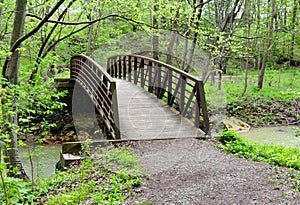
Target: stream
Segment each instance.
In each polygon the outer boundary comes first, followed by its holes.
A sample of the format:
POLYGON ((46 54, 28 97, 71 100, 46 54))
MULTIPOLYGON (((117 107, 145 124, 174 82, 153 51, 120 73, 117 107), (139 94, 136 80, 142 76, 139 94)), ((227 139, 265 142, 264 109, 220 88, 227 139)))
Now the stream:
MULTIPOLYGON (((36 146, 35 150, 36 154, 34 154, 32 158, 33 166, 33 179, 42 179, 47 178, 55 174, 55 167, 60 158, 61 145, 60 145, 54 144, 56 145, 50 145, 36 146)), ((29 158, 29 153, 28 149, 34 150, 32 145, 27 145, 27 146, 19 148, 19 153, 20 159, 29 178, 32 179, 31 164, 29 158)))
POLYGON ((267 143, 272 143, 289 147, 291 147, 291 146, 300 148, 300 137, 296 137, 296 130, 297 126, 278 126, 276 127, 270 127, 256 128, 252 128, 249 130, 251 131, 239 133, 247 138, 248 140, 257 142, 262 144, 267 143))

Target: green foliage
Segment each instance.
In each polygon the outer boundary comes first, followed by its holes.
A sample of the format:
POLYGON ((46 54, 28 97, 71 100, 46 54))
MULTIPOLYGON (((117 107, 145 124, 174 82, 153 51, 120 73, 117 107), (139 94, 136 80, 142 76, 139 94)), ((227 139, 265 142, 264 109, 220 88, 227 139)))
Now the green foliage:
MULTIPOLYGON (((4 180, 7 191, 7 197, 0 197, 0 203, 15 204, 62 204, 81 204, 87 201, 91 204, 124 204, 124 200, 128 197, 128 190, 141 185, 142 181, 141 177, 142 173, 138 164, 137 155, 126 149, 109 147, 98 148, 90 152, 86 150, 91 155, 86 155, 85 159, 81 160, 79 165, 75 165, 65 172, 60 172, 50 178, 37 182, 35 189, 32 192, 32 184, 23 180, 8 177, 4 175, 4 180)), ((0 187, 0 193, 3 192, 3 185, 1 182, 0 187)))
POLYGON ((261 145, 261 144, 243 139, 243 137, 238 134, 231 131, 228 131, 221 133, 221 139, 225 139, 224 144, 220 144, 217 146, 226 151, 233 153, 233 154, 241 157, 250 158, 256 161, 260 161, 281 166, 286 166, 297 169, 300 169, 300 148, 282 146, 270 144, 265 144, 261 145))
MULTIPOLYGON (((42 82, 38 82, 34 86, 28 83, 22 83, 19 85, 14 85, 7 83, 3 79, 1 86, 5 86, 0 90, 3 102, 7 102, 1 106, 5 111, 6 115, 11 116, 18 113, 19 121, 19 127, 15 127, 16 131, 21 131, 25 135, 29 135, 33 133, 37 130, 41 130, 43 135, 47 134, 47 130, 54 125, 49 123, 45 120, 44 116, 51 114, 56 110, 62 110, 66 105, 58 100, 67 94, 64 92, 57 93, 57 91, 51 86, 51 82, 44 83, 42 82)), ((7 120, 6 123, 10 123, 7 120)))
MULTIPOLYGON (((25 182, 24 180, 16 178, 10 177, 5 177, 4 180, 6 191, 6 196, 1 197, 0 200, 1 203, 12 204, 31 204, 31 203, 35 197, 33 192, 32 194, 31 183, 29 182, 25 182)), ((2 182, 0 185, 0 193, 4 193, 4 187, 2 182)))
POLYGON ((295 131, 295 137, 300 137, 300 128, 296 128, 295 131))

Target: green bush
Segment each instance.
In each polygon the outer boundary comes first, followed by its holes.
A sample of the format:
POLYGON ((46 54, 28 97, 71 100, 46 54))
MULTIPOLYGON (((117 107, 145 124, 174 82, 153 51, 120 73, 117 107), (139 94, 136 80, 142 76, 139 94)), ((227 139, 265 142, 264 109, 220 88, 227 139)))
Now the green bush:
POLYGON ((224 150, 232 153, 236 155, 241 157, 250 158, 256 161, 259 161, 277 165, 291 167, 291 168, 300 169, 300 149, 295 147, 286 147, 281 145, 267 144, 262 145, 258 143, 249 141, 244 139, 243 137, 236 133, 232 131, 221 132, 221 140, 224 144, 219 144, 218 147, 224 150))

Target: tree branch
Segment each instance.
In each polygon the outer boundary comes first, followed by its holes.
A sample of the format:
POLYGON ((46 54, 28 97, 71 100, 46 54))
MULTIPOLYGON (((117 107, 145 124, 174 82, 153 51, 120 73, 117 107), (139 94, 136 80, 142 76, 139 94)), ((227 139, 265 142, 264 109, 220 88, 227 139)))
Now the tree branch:
MULTIPOLYGON (((18 39, 16 41, 11 47, 10 52, 14 53, 20 44, 27 39, 37 32, 39 31, 39 30, 49 19, 57 10, 64 2, 66 0, 60 0, 52 9, 42 20, 36 27, 29 32, 18 39)), ((2 73, 3 77, 6 78, 5 74, 6 72, 9 59, 9 57, 7 57, 5 61, 3 66, 2 73)))
MULTIPOLYGON (((125 20, 138 24, 142 24, 146 26, 150 27, 152 26, 143 22, 137 21, 123 16, 116 14, 112 14, 102 17, 96 19, 91 21, 75 22, 64 22, 60 21, 50 20, 46 21, 49 23, 52 23, 64 25, 82 25, 86 24, 90 25, 102 20, 106 19, 110 17, 120 18, 124 20, 125 20)), ((35 18, 41 20, 41 18, 33 14, 27 14, 27 16, 35 18)))
POLYGON ((196 8, 201 7, 205 5, 206 4, 207 4, 213 0, 207 0, 207 1, 199 4, 194 8, 198 9, 196 8))
POLYGON ((146 25, 147 26, 152 27, 152 26, 147 24, 143 22, 141 22, 125 17, 115 14, 112 14, 105 16, 94 20, 89 22, 87 25, 85 25, 79 29, 76 30, 63 37, 59 39, 55 42, 47 49, 45 53, 42 57, 43 58, 45 58, 48 52, 60 42, 68 38, 74 34, 79 32, 85 29, 90 26, 90 25, 102 20, 104 20, 111 17, 117 17, 123 20, 124 20, 138 24, 146 25))

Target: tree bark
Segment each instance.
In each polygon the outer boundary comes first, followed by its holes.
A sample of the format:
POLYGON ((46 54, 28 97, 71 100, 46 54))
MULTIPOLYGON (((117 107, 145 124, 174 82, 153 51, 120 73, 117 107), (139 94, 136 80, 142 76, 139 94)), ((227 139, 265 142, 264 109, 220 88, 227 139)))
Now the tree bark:
MULTIPOLYGON (((93 36, 94 24, 91 24, 88 28, 88 39, 86 52, 88 56, 91 56, 92 52, 92 48, 93 36)), ((96 12, 96 7, 93 7, 93 12, 90 12, 92 13, 88 13, 88 19, 89 21, 93 21, 95 18, 93 13, 94 12, 96 12)), ((92 1, 90 0, 85 0, 86 4, 92 4, 92 1)))
POLYGON ((182 0, 178 0, 178 4, 179 4, 177 7, 174 19, 172 26, 172 29, 170 38, 167 52, 167 56, 166 63, 172 65, 172 59, 174 44, 176 39, 176 35, 175 31, 176 31, 178 27, 179 13, 180 5, 182 0))
MULTIPOLYGON (((15 104, 18 99, 14 98, 12 104, 12 114, 8 116, 3 109, 3 115, 5 119, 9 122, 5 129, 9 132, 10 138, 9 149, 4 152, 8 157, 6 161, 10 167, 17 167, 21 173, 14 175, 17 177, 27 179, 27 176, 20 161, 18 154, 17 131, 15 130, 18 125, 17 113, 15 104)), ((11 48, 15 43, 23 34, 25 23, 26 12, 26 8, 27 0, 16 0, 16 6, 14 20, 13 30, 11 40, 11 48)), ((19 66, 20 65, 19 60, 20 56, 17 48, 13 53, 8 63, 7 68, 5 75, 8 81, 13 84, 18 84, 19 82, 18 78, 19 66)), ((21 44, 18 44, 19 48, 20 48, 21 44)))
MULTIPOLYGON (((159 60, 157 59, 159 59, 158 55, 159 45, 159 39, 158 35, 155 34, 156 31, 153 32, 152 42, 153 56, 152 55, 153 59, 159 60)), ((157 13, 159 9, 157 1, 155 0, 154 3, 152 18, 152 23, 153 29, 157 30, 158 28, 158 26, 157 13)))
MULTIPOLYGON (((1 26, 2 22, 2 7, 0 7, 0 29, 2 25, 1 26)), ((3 4, 4 2, 4 0, 0 0, 0 3, 3 4)))
MULTIPOLYGON (((246 13, 246 18, 245 22, 247 26, 247 38, 248 36, 247 43, 247 47, 250 48, 250 39, 249 39, 251 32, 251 21, 252 23, 251 14, 251 3, 247 1, 246 1, 245 5, 246 13)), ((243 97, 246 92, 248 87, 248 77, 249 61, 249 53, 246 58, 245 70, 244 87, 242 95, 243 97)))
POLYGON ((194 16, 197 13, 196 20, 194 27, 195 31, 192 39, 193 39, 189 53, 188 61, 187 62, 187 67, 185 69, 186 72, 189 72, 193 57, 194 57, 194 54, 197 41, 198 35, 198 33, 196 29, 198 29, 200 24, 200 20, 202 15, 203 8, 205 4, 204 5, 203 0, 200 0, 199 9, 197 8, 199 7, 194 4, 194 16), (197 12, 198 11, 198 14, 197 12))
POLYGON ((271 0, 271 8, 272 10, 270 18, 269 35, 266 47, 264 52, 263 61, 262 59, 262 64, 258 78, 258 89, 262 89, 263 85, 264 76, 265 72, 266 64, 268 57, 269 51, 271 47, 271 45, 273 38, 274 22, 275 10, 275 0, 271 0))

